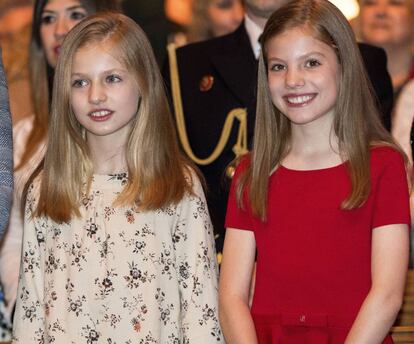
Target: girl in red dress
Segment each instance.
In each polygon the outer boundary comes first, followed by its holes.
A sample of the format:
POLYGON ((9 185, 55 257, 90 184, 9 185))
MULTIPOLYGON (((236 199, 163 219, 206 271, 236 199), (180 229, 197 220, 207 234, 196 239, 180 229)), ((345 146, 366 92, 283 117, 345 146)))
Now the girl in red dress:
POLYGON ((409 224, 409 196, 404 155, 381 125, 361 58, 350 26, 339 10, 327 0, 292 0, 273 14, 266 25, 262 38, 262 54, 259 65, 257 119, 252 153, 240 165, 234 178, 228 206, 227 227, 220 283, 220 313, 222 327, 228 344, 280 343, 285 344, 393 343, 388 333, 401 305, 408 260, 409 224), (253 303, 249 308, 249 294, 256 257, 257 262, 253 303))

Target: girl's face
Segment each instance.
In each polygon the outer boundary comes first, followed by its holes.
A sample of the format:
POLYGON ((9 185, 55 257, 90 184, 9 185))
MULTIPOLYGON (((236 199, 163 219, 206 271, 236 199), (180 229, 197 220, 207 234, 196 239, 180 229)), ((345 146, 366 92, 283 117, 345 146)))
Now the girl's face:
POLYGON ((215 37, 227 34, 234 31, 240 24, 243 18, 244 11, 240 0, 210 0, 210 3, 207 9, 208 16, 211 23, 212 32, 215 37))
POLYGON ((45 6, 42 13, 40 29, 40 34, 42 45, 48 64, 55 69, 62 42, 67 33, 80 21, 85 18, 88 14, 81 2, 77 0, 49 0, 45 6))
POLYGON ((291 121, 292 127, 321 123, 325 121, 333 121, 334 115, 334 108, 337 100, 338 88, 338 81, 340 77, 340 67, 335 52, 330 46, 315 38, 303 28, 295 28, 284 32, 270 39, 267 43, 268 82, 272 100, 275 106, 291 121))
POLYGON ((133 122, 137 115, 139 99, 139 87, 134 75, 113 55, 109 53, 114 48, 110 43, 100 44, 94 43, 81 48, 74 54, 71 78, 71 92, 70 99, 73 112, 78 121, 86 131, 88 142, 105 139, 118 146, 126 144, 133 122))
POLYGON ((409 0, 363 0, 361 3, 361 11, 360 15, 361 23, 361 32, 364 39, 371 44, 382 46, 406 44, 411 42, 413 35, 412 18, 413 20, 413 8, 414 4, 409 0))

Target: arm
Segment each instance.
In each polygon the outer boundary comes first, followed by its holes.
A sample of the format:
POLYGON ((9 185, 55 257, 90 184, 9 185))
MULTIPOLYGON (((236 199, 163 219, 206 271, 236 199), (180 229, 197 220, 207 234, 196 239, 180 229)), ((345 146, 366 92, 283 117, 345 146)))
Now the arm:
POLYGON ((28 343, 42 343, 46 340, 45 335, 45 309, 43 301, 44 285, 44 256, 43 252, 45 243, 43 230, 37 222, 37 218, 31 216, 35 201, 33 197, 33 187, 32 187, 28 194, 25 215, 22 253, 15 315, 13 325, 13 342, 25 344, 28 343))
POLYGON ((214 244, 213 228, 209 216, 207 206, 201 185, 194 173, 192 177, 194 184, 194 195, 186 195, 179 205, 180 214, 173 233, 179 288, 181 300, 181 328, 183 336, 182 343, 201 344, 224 343, 218 319, 218 269, 214 244))
POLYGON ((229 228, 226 233, 220 279, 219 298, 220 320, 227 343, 232 344, 254 344, 258 343, 253 321, 250 313, 249 302, 249 296, 251 281, 255 258, 255 245, 254 232, 229 228))
POLYGON ((413 163, 412 158, 413 154, 410 142, 410 136, 413 124, 414 116, 414 81, 411 81, 404 87, 397 101, 392 118, 392 126, 391 131, 392 135, 398 144, 402 147, 404 151, 407 155, 412 168, 413 163))
POLYGON ((409 236, 408 226, 401 224, 381 226, 373 230, 372 239, 372 286, 347 337, 346 344, 368 344, 381 343, 389 331, 397 315, 402 303, 408 260, 409 248, 408 250, 409 236))
POLYGON ((13 202, 10 214, 9 225, 3 237, 3 240, 0 251, 0 278, 2 282, 4 290, 4 295, 6 302, 7 309, 10 314, 15 304, 18 282, 22 244, 23 230, 23 221, 20 209, 20 200, 15 193, 14 195, 13 202))
POLYGON ((9 108, 8 93, 2 60, 1 57, 1 48, 0 51, 0 238, 1 238, 8 222, 9 215, 12 199, 13 177, 12 139, 12 128, 11 117, 9 108))
MULTIPOLYGON (((408 170, 409 182, 412 191, 413 187, 413 155, 411 143, 411 132, 413 127, 414 117, 414 81, 410 81, 402 90, 396 104, 392 118, 392 128, 391 132, 394 139, 401 147, 407 155, 409 162, 408 170)), ((410 206, 412 223, 414 223, 414 192, 411 192, 410 197, 410 206)))
MULTIPOLYGON (((3 285, 6 303, 9 314, 15 306, 16 299, 22 243, 23 231, 23 216, 21 210, 21 199, 24 185, 33 169, 32 164, 27 164, 21 169, 14 171, 14 181, 13 200, 10 214, 8 227, 3 237, 3 241, 0 250, 0 279, 3 285)), ((13 156, 15 165, 19 164, 33 124, 33 117, 26 117, 13 126, 13 156)))

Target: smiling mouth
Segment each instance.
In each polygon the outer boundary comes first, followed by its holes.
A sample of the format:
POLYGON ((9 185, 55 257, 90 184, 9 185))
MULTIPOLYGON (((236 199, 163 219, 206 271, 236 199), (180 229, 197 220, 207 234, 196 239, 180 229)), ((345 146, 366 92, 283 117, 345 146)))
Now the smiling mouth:
POLYGON ((305 95, 287 95, 283 97, 289 106, 298 107, 304 106, 310 103, 316 96, 316 94, 307 94, 305 95))
POLYGON ((93 111, 88 114, 89 118, 90 118, 95 121, 105 121, 109 119, 111 117, 114 112, 110 110, 96 110, 98 111, 93 111))

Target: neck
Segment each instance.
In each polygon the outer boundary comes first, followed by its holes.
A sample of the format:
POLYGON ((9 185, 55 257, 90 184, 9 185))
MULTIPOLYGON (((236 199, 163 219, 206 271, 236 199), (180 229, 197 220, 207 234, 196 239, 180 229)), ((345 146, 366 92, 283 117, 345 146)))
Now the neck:
POLYGON ((125 144, 117 144, 108 140, 103 139, 102 137, 93 137, 88 139, 88 144, 94 169, 94 173, 99 174, 114 174, 127 171, 125 152, 125 144))
POLYGON ((385 47, 387 55, 388 62, 387 67, 392 79, 393 87, 397 88, 406 82, 410 75, 411 70, 413 65, 413 57, 411 51, 411 47, 404 45, 399 46, 385 47))
POLYGON ((291 147, 286 157, 282 163, 287 167, 290 167, 294 169, 320 169, 333 166, 340 164, 343 160, 339 152, 338 140, 333 130, 332 121, 319 119, 319 123, 312 123, 304 125, 300 125, 292 124, 292 128, 291 147))
POLYGON ((268 18, 263 17, 255 15, 254 13, 247 8, 246 9, 246 15, 256 24, 263 30, 265 26, 268 19, 268 18))

